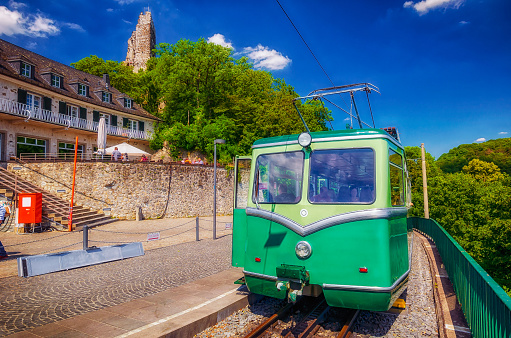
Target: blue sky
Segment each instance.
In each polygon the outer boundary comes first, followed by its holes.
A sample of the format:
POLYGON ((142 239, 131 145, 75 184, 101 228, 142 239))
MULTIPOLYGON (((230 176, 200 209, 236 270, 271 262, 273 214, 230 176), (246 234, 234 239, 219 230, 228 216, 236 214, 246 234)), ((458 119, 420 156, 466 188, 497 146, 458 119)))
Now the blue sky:
MULTIPOLYGON (((363 82, 369 82, 379 87, 381 94, 371 93, 371 102, 377 127, 396 126, 399 130, 404 146, 419 146, 424 142, 427 151, 437 158, 457 145, 511 136, 511 1, 505 0, 395 0, 320 1, 278 0, 282 5, 335 85, 363 82)), ((128 39, 135 28, 139 14, 149 6, 153 16, 157 42, 174 43, 180 39, 196 40, 202 38, 234 48, 235 56, 248 55, 257 68, 268 70, 276 77, 285 79, 302 96, 315 89, 332 86, 330 82, 316 62, 275 0, 251 1, 217 1, 89 0, 46 0, 14 1, 0 1, 0 38, 68 65, 90 55, 96 55, 106 60, 125 60, 128 39)), ((335 129, 344 128, 346 115, 335 109, 335 129)), ((363 105, 364 97, 360 97, 356 103, 363 105)), ((365 110, 363 120, 371 121, 365 110)))

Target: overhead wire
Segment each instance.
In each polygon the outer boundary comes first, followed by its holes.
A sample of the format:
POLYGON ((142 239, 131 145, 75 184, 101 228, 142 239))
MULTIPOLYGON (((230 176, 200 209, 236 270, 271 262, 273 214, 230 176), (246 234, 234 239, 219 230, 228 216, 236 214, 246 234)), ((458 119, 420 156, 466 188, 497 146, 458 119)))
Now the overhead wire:
MULTIPOLYGON (((328 79, 331 84, 335 87, 335 85, 326 71, 314 53, 305 40, 296 26, 283 7, 279 1, 280 0, 276 0, 276 1, 292 25, 311 54, 325 75, 328 79)), ((348 106, 342 95, 339 94, 345 105, 348 106)), ((333 130, 333 128, 331 122, 330 123, 330 124, 333 130)), ((346 110, 342 109, 343 110, 346 112, 346 110)))

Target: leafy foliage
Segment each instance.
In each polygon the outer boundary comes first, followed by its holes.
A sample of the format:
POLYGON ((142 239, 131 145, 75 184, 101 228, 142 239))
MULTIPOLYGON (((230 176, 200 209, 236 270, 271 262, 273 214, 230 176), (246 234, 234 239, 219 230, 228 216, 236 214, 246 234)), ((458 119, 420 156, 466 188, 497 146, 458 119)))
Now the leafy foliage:
POLYGON ((462 171, 462 168, 468 164, 472 159, 478 159, 487 162, 492 162, 500 168, 504 172, 511 176, 511 138, 503 138, 480 143, 464 144, 452 149, 447 153, 440 156, 437 161, 440 168, 447 173, 453 173, 462 171))
MULTIPOLYGON (((511 181, 508 175, 500 172, 500 168, 494 164, 477 159, 471 160, 462 168, 462 172, 452 173, 444 173, 428 153, 426 157, 427 167, 430 217, 438 221, 481 266, 511 295, 511 181)), ((423 216, 423 210, 422 173, 419 161, 408 161, 408 167, 410 171, 414 207, 411 211, 412 215, 423 216)), ((409 159, 420 158, 420 147, 406 147, 406 153, 409 159)))
MULTIPOLYGON (((160 149, 167 140, 173 156, 179 156, 180 150, 199 150, 212 159, 213 151, 213 141, 218 138, 226 139, 226 144, 218 147, 220 162, 229 163, 236 154, 248 154, 254 141, 260 138, 298 133, 303 131, 303 126, 293 105, 293 99, 298 96, 294 89, 282 79, 276 79, 268 72, 254 69, 246 57, 234 59, 231 49, 210 43, 201 38, 196 42, 181 40, 174 44, 160 43, 155 51, 156 57, 149 60, 147 70, 133 73, 131 68, 114 61, 105 61, 94 55, 72 64, 78 69, 100 76, 104 73, 110 74, 112 85, 130 96, 145 109, 162 120, 151 143, 152 149, 160 149)), ((324 109, 319 102, 296 103, 311 131, 327 130, 326 124, 332 119, 330 111, 324 109)))

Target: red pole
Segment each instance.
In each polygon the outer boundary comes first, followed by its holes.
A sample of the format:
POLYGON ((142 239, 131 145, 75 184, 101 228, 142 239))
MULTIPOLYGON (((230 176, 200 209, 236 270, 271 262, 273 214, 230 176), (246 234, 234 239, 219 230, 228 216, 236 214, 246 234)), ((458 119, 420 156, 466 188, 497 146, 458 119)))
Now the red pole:
POLYGON ((70 210, 68 228, 68 232, 72 231, 72 225, 73 205, 74 196, 75 184, 76 171, 77 157, 78 137, 78 135, 76 138, 75 147, 74 166, 73 175, 72 192, 70 204, 70 210))

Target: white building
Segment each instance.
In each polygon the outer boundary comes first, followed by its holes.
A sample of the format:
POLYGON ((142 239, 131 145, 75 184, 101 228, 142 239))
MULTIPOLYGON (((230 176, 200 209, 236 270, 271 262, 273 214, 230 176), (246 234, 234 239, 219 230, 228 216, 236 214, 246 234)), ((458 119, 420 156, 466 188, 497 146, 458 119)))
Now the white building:
POLYGON ((106 73, 102 78, 75 69, 22 48, 0 39, 0 161, 7 161, 13 156, 19 157, 23 154, 46 154, 50 156, 74 152, 75 139, 78 135, 78 151, 85 155, 91 154, 96 150, 98 125, 101 116, 105 117, 107 124, 107 147, 123 142, 128 142, 140 149, 150 152, 149 141, 156 123, 159 119, 145 111, 129 97, 111 86, 106 73))

